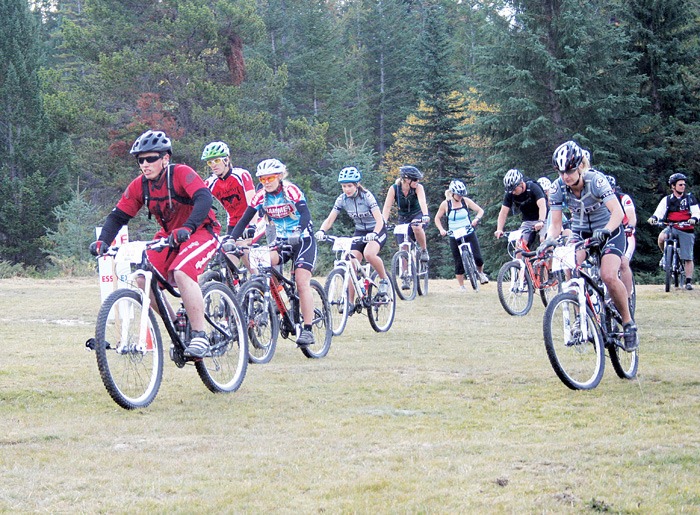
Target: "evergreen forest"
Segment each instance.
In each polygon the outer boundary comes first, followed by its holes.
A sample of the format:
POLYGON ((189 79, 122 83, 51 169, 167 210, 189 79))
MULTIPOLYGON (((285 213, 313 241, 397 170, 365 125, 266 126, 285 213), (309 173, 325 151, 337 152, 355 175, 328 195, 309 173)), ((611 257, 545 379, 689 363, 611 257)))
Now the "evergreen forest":
MULTIPOLYGON (((505 243, 492 237, 503 194, 502 178, 508 169, 517 168, 530 178, 556 178, 550 159, 558 144, 571 138, 592 152, 592 166, 614 176, 635 202, 639 220, 634 268, 640 274, 656 274, 659 255, 655 240, 658 230, 645 223, 664 194, 668 194, 667 177, 674 172, 686 173, 690 191, 700 195, 700 5, 696 0, 23 0, 0 0, 0 271, 70 269, 82 263, 95 266, 86 248, 128 183, 140 172, 129 150, 136 137, 149 128, 164 130, 173 140, 174 162, 189 164, 205 178, 209 172, 200 158, 204 145, 218 139, 230 145, 234 165, 253 171, 260 160, 275 156, 287 165, 291 180, 305 190, 316 226, 325 218, 340 191, 336 173, 345 166, 357 166, 381 205, 402 164, 413 164, 422 170, 432 218, 452 178, 466 182, 469 196, 487 211, 478 233, 490 275, 507 259, 505 243)), ((432 225, 428 230, 433 275, 452 278, 450 248, 432 225)), ((128 225, 132 239, 153 233, 152 221, 141 215, 128 225)), ((341 216, 333 231, 349 234, 350 224, 341 216)), ((331 258, 325 253, 319 267, 323 273, 331 258)), ((510 218, 507 227, 516 228, 521 220, 510 218)))

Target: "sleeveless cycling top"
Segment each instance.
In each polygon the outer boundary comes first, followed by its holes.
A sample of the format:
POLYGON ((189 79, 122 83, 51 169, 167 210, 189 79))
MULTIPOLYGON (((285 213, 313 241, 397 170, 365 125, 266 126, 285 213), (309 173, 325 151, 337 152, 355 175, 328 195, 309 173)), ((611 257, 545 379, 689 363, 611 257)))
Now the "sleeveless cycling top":
POLYGON ((403 194, 400 184, 394 184, 396 201, 398 205, 398 215, 400 219, 404 219, 408 216, 421 213, 421 210, 415 188, 410 188, 407 195, 403 194))
POLYGON ((471 226, 471 218, 465 200, 461 198, 461 205, 453 209, 451 200, 447 200, 447 213, 448 229, 451 231, 466 227, 470 227, 468 233, 472 233, 474 229, 471 226))

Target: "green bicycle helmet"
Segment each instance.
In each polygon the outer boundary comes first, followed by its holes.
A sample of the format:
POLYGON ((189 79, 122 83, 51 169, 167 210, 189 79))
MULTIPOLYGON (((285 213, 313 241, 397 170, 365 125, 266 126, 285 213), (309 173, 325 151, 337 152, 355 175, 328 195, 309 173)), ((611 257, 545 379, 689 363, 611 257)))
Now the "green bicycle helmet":
POLYGON ((202 153, 201 160, 206 161, 217 158, 226 157, 230 156, 229 146, 225 143, 220 141, 216 141, 210 143, 206 145, 202 153))

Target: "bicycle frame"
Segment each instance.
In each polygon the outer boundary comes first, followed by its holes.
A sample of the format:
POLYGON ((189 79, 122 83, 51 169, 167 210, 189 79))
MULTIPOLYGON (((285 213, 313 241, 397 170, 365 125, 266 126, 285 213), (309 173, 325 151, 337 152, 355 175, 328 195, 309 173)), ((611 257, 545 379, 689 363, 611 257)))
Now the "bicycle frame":
POLYGON ((334 261, 334 268, 341 268, 347 272, 344 275, 343 290, 349 295, 350 292, 349 287, 352 283, 356 296, 365 300, 370 284, 378 286, 371 278, 371 265, 368 263, 362 264, 360 260, 353 254, 350 247, 352 243, 363 240, 363 238, 353 237, 344 238, 330 235, 326 235, 326 239, 334 243, 333 249, 336 253, 336 258, 334 261), (361 282, 360 278, 365 281, 361 282))

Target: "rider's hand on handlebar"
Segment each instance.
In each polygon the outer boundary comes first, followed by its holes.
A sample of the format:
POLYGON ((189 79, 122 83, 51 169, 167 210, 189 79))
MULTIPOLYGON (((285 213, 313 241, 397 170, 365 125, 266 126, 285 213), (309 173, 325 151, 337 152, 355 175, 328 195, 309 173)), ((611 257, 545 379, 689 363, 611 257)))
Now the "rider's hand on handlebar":
POLYGON ((325 239, 325 231, 323 230, 319 230, 314 235, 317 241, 324 241, 325 239))
POLYGON ((610 229, 603 228, 601 229, 597 229, 593 231, 592 239, 598 242, 601 247, 605 245, 609 239, 611 235, 610 229))
POLYGON ((658 220, 656 216, 652 216, 647 220, 649 224, 654 225, 656 225, 658 222, 658 220))
POLYGON ((109 250, 109 246, 105 241, 98 240, 90 244, 89 249, 90 253, 94 256, 98 257, 103 255, 109 250))
POLYGON ((423 215, 421 219, 421 222, 425 224, 429 223, 430 219, 429 215, 425 214, 427 215, 423 215))
POLYGON ((172 231, 168 239, 168 243, 171 248, 179 248, 180 244, 186 242, 190 237, 192 232, 189 228, 185 227, 181 227, 172 231))
POLYGON ((504 236, 504 232, 501 230, 496 230, 494 233, 495 238, 498 239, 504 236))
POLYGON ((377 234, 374 232, 370 232, 364 236, 365 241, 368 242, 375 241, 377 237, 377 234))
POLYGON ((697 223, 697 219, 695 217, 691 217, 688 221, 691 226, 695 226, 697 223))

